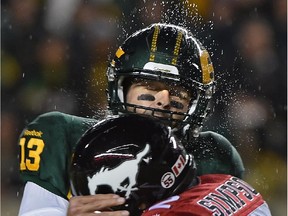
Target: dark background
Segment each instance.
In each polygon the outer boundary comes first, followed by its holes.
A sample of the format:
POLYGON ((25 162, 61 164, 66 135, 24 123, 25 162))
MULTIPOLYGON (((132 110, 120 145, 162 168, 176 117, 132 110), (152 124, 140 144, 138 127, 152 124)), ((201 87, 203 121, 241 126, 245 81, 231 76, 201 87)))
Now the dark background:
POLYGON ((213 112, 205 124, 204 130, 213 130, 226 136, 240 152, 247 170, 244 179, 256 188, 266 199, 274 216, 287 215, 287 4, 286 0, 178 0, 172 1, 118 0, 1 0, 1 7, 1 197, 1 216, 17 215, 23 188, 18 175, 17 142, 18 137, 25 124, 41 113, 56 110, 82 116, 104 117, 106 108, 106 81, 105 74, 108 61, 126 36, 149 24, 160 21, 182 25, 190 29, 208 49, 211 55, 217 79, 218 89, 213 100, 213 112))

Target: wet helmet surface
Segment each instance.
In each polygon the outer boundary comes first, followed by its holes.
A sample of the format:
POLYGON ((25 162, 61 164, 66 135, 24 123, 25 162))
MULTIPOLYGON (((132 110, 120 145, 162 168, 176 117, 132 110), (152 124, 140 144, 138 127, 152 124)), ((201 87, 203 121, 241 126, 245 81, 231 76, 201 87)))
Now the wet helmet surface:
MULTIPOLYGON (((138 107, 134 104, 128 104, 125 100, 125 94, 127 90, 126 81, 137 78, 142 79, 161 81, 170 83, 173 85, 180 85, 191 91, 192 98, 187 113, 183 113, 182 127, 185 125, 190 125, 193 127, 201 127, 206 116, 209 102, 215 90, 214 75, 214 69, 208 52, 202 45, 187 29, 175 25, 156 23, 135 33, 126 39, 116 52, 115 56, 107 70, 108 86, 108 96, 109 108, 115 114, 127 112, 127 107, 138 107)), ((176 121, 178 120, 169 117, 169 121, 176 121)), ((171 116, 173 116, 173 112, 170 112, 171 116)))
POLYGON ((126 204, 112 209, 126 209, 133 215, 140 215, 142 211, 156 202, 185 190, 191 182, 195 175, 195 163, 192 155, 186 153, 181 143, 173 134, 170 127, 165 125, 159 120, 146 116, 135 114, 127 114, 105 120, 95 125, 84 134, 79 141, 75 150, 71 165, 71 186, 73 195, 86 195, 114 193, 126 198, 126 204))

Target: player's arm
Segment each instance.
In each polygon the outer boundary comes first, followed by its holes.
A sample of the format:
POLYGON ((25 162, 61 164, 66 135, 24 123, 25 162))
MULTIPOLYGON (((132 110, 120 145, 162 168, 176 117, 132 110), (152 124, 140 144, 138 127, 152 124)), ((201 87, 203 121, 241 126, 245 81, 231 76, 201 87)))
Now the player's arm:
POLYGON ((270 216, 272 215, 269 208, 268 203, 267 205, 266 200, 263 204, 256 208, 255 209, 254 211, 249 214, 249 216, 260 216, 258 215, 265 216, 270 216))
POLYGON ((237 150, 231 143, 228 139, 223 136, 219 134, 214 133, 214 138, 219 145, 223 152, 230 152, 230 154, 228 153, 227 155, 229 156, 230 155, 229 159, 231 167, 230 168, 231 170, 229 174, 240 178, 243 178, 243 175, 245 171, 245 168, 241 157, 238 151, 237 150))
POLYGON ((65 134, 66 128, 66 124, 64 114, 57 112, 51 112, 39 116, 28 124, 23 130, 19 138, 19 162, 20 176, 25 184, 24 191, 20 206, 19 215, 29 216, 34 215, 65 215, 67 210, 68 202, 66 195, 69 188, 65 186, 65 180, 63 179, 64 173, 66 167, 64 161, 69 149, 66 145, 66 138, 65 134))
POLYGON ((27 182, 25 186, 23 196, 21 202, 19 213, 18 215, 21 216, 52 216, 50 215, 57 216, 62 216, 66 215, 68 205, 68 201, 65 199, 47 190, 32 182, 27 182))
POLYGON ((39 116, 27 125, 23 130, 19 138, 19 162, 20 176, 24 183, 28 182, 32 182, 41 187, 67 200, 67 196, 69 189, 69 182, 67 176, 68 167, 67 162, 71 157, 71 142, 68 137, 74 132, 70 130, 71 121, 72 117, 63 113, 55 112, 51 112, 39 116))
MULTIPOLYGON (((41 115, 27 125, 21 134, 19 140, 19 158, 20 176, 25 183, 25 188, 20 207, 19 216, 35 216, 66 215, 68 206, 70 213, 71 207, 69 204, 67 195, 70 187, 69 180, 67 175, 72 153, 72 149, 78 139, 89 126, 84 126, 90 119, 85 119, 57 112, 52 112, 41 115)), ((99 204, 101 208, 112 206, 115 201, 107 199, 99 204)), ((77 203, 78 198, 72 199, 72 212, 74 206, 87 205, 87 202, 77 203)), ((114 215, 110 211, 108 215, 114 215)), ((115 215, 120 214, 117 211, 115 215)), ((97 210, 97 206, 93 209, 97 210)))
POLYGON ((23 130, 19 138, 19 162, 20 176, 25 184, 24 194, 21 202, 19 215, 42 215, 44 208, 49 215, 59 215, 54 212, 56 211, 61 215, 66 214, 68 204, 69 180, 67 176, 68 170, 68 165, 71 157, 73 145, 85 130, 82 126, 84 120, 73 116, 58 112, 50 112, 39 116, 28 124, 23 130), (37 213, 38 209, 42 213, 37 213), (66 211, 63 213, 63 208, 66 211))
POLYGON ((21 207, 19 212, 19 216, 67 216, 73 216, 78 215, 87 216, 92 215, 96 212, 112 216, 128 216, 130 212, 124 211, 115 211, 113 212, 109 210, 109 207, 123 204, 125 201, 125 199, 113 194, 102 194, 90 196, 80 196, 71 198, 69 202, 65 199, 52 193, 45 189, 32 182, 27 182, 25 186, 23 197, 21 203, 21 207))
POLYGON ((229 174, 237 177, 242 178, 245 170, 242 159, 236 148, 234 147, 228 139, 221 135, 217 133, 211 131, 207 131, 202 133, 201 132, 202 144, 205 148, 209 150, 206 155, 204 155, 206 162, 202 164, 203 165, 197 169, 202 169, 207 171, 200 174, 207 174, 216 173, 229 174), (212 154, 211 156, 213 159, 212 161, 210 157, 210 153, 212 154))

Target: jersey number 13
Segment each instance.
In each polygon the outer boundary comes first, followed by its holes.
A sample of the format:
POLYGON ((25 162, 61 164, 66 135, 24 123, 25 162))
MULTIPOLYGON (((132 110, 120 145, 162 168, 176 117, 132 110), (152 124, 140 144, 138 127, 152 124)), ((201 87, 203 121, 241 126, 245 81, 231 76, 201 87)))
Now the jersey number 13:
POLYGON ((44 142, 42 139, 36 138, 31 138, 27 140, 25 139, 27 138, 20 138, 20 143, 19 141, 20 149, 20 170, 25 170, 36 171, 39 169, 40 163, 40 155, 42 152, 44 148, 44 142), (26 144, 26 148, 25 150, 25 146, 26 144))

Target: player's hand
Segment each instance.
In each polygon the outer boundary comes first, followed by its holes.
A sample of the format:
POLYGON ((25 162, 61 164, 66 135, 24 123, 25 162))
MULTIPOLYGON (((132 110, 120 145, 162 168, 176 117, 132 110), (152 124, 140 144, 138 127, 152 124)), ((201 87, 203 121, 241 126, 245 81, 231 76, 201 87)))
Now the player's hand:
POLYGON ((67 216, 95 216, 95 214, 99 216, 128 216, 129 212, 124 210, 112 211, 109 207, 116 206, 117 206, 125 203, 125 199, 117 195, 113 194, 96 194, 98 195, 76 196, 71 198, 69 202, 69 208, 68 206, 67 216))

